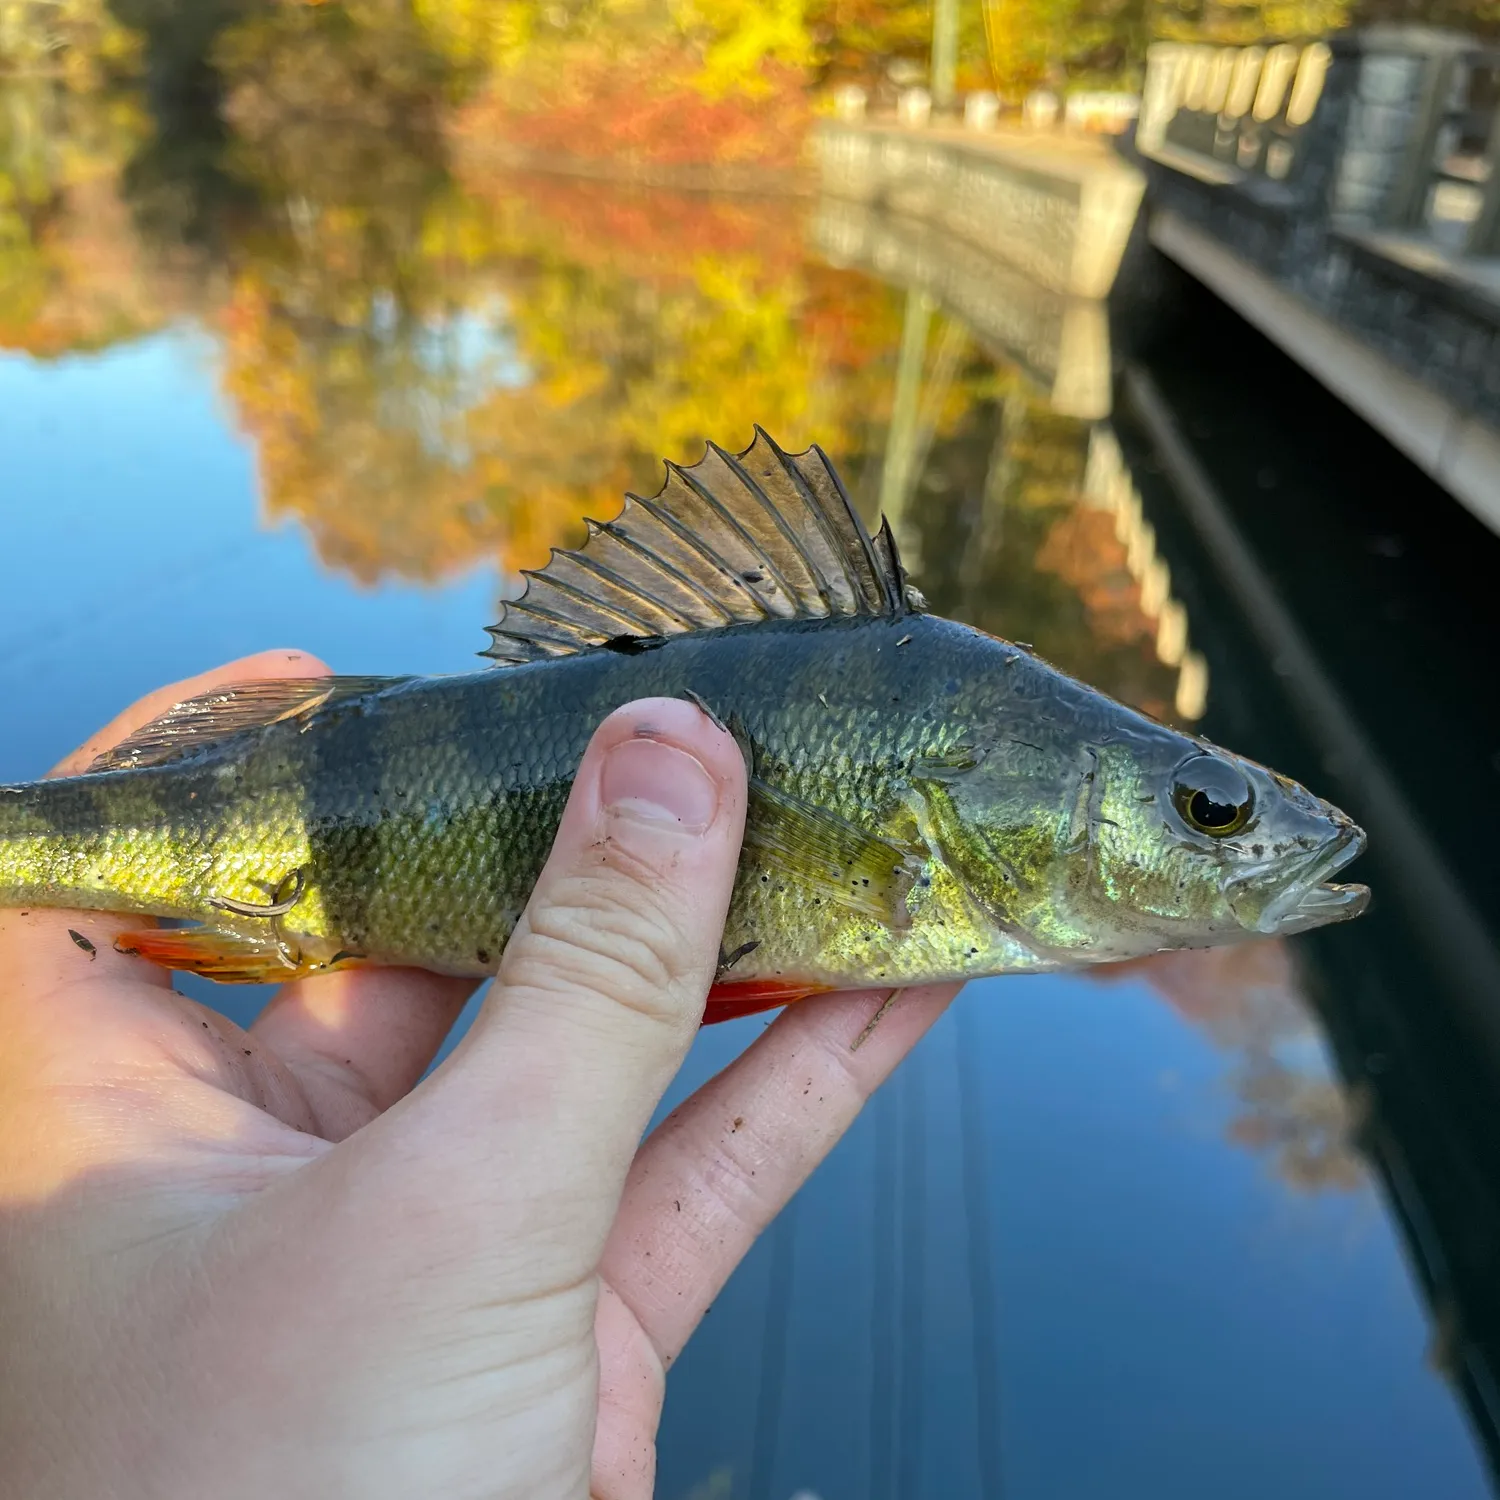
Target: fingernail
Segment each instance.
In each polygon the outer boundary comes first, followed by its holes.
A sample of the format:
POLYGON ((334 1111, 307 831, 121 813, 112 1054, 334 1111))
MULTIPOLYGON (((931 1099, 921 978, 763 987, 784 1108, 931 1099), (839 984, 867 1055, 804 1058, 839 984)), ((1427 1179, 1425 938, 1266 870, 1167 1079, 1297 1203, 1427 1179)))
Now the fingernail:
POLYGON ((718 788, 700 762, 689 753, 651 738, 637 738, 617 743, 606 756, 601 776, 601 798, 610 815, 675 825, 684 832, 701 833, 712 823, 718 808, 718 788))

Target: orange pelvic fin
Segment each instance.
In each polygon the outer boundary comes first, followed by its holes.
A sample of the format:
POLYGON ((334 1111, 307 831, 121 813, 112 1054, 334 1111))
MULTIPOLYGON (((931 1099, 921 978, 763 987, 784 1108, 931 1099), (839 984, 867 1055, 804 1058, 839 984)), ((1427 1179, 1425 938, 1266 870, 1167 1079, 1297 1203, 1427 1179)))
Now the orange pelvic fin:
POLYGON ((779 1008, 814 994, 828 992, 828 986, 787 979, 755 979, 738 982, 716 983, 710 990, 702 1024, 710 1025, 779 1008))
POLYGON ((175 929, 146 929, 119 934, 115 946, 118 952, 141 957, 166 968, 193 972, 223 983, 283 983, 357 962, 356 955, 337 954, 327 962, 313 960, 273 940, 259 941, 207 927, 175 929))

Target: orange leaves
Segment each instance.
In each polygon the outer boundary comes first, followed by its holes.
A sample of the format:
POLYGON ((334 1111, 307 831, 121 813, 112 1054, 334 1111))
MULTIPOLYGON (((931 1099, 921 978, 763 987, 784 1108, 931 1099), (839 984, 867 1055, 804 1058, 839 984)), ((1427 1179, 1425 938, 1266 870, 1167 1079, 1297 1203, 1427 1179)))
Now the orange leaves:
POLYGON ((468 138, 498 140, 542 158, 568 158, 616 165, 754 164, 784 170, 797 166, 812 110, 799 73, 768 63, 757 72, 755 93, 737 91, 711 98, 694 86, 697 58, 665 44, 624 70, 608 57, 575 57, 562 77, 498 81, 459 114, 456 129, 468 138))
POLYGON ((8 215, 0 195, 0 346, 44 358, 99 348, 121 339, 138 336, 164 323, 170 314, 171 286, 145 263, 130 228, 128 214, 107 174, 90 175, 79 182, 60 184, 54 200, 46 209, 8 215))
POLYGON ((690 280, 703 260, 752 264, 761 280, 793 274, 803 266, 799 201, 785 197, 723 197, 638 189, 610 182, 587 182, 571 176, 498 169, 482 146, 471 151, 465 138, 455 153, 454 169, 463 189, 491 214, 494 249, 523 256, 539 253, 583 267, 662 282, 690 280))
POLYGON ((807 88, 815 50, 801 0, 604 0, 574 9, 508 0, 482 20, 426 0, 418 14, 442 48, 480 66, 478 94, 459 116, 457 132, 473 141, 499 143, 513 163, 520 152, 535 162, 608 163, 616 172, 635 166, 761 166, 785 169, 796 166, 811 114, 807 88))

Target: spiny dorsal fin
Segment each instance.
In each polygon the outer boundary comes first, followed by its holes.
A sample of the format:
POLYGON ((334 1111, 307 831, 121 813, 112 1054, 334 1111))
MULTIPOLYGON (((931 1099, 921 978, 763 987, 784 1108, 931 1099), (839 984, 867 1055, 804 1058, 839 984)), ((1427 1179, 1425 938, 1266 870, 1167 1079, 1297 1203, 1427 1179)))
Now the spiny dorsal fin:
POLYGON ((391 677, 329 675, 291 679, 268 679, 222 686, 177 704, 96 758, 87 769, 94 772, 154 766, 183 758, 244 730, 267 726, 290 718, 307 717, 332 703, 375 692, 408 679, 391 677))
POLYGON ((589 521, 587 543, 578 552, 555 550, 546 568, 525 574, 528 586, 520 599, 506 602, 485 655, 507 665, 574 653, 632 637, 664 637, 735 624, 858 615, 900 615, 920 606, 920 596, 908 590, 888 524, 872 539, 820 448, 789 456, 757 425, 752 445, 736 456, 711 443, 702 461, 688 468, 668 463, 666 484, 651 500, 629 494, 619 517, 605 525, 589 521))

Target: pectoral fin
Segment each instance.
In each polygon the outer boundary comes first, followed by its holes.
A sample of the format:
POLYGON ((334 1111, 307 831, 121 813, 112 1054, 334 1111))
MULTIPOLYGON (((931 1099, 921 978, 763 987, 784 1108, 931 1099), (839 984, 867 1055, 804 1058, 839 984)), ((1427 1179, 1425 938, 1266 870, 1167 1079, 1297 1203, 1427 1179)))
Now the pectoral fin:
POLYGON ((911 923, 905 900, 923 863, 914 853, 831 812, 754 777, 750 781, 749 808, 745 838, 745 847, 759 851, 766 862, 827 900, 863 914, 891 929, 903 929, 911 923))

